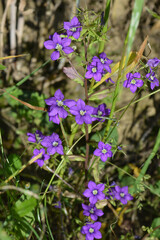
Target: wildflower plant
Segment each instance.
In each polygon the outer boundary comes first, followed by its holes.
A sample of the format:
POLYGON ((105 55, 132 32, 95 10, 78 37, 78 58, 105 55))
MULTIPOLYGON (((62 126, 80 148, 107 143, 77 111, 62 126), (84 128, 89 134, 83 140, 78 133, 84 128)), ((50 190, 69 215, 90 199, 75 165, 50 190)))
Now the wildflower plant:
MULTIPOLYGON (((139 178, 135 179, 127 170, 122 169, 116 165, 115 160, 118 154, 124 148, 118 147, 118 141, 115 136, 115 132, 121 123, 121 119, 139 92, 143 90, 148 84, 152 90, 159 87, 159 82, 156 72, 160 64, 160 60, 156 58, 150 59, 146 62, 145 66, 137 66, 140 62, 144 49, 145 41, 136 56, 124 64, 123 57, 120 62, 114 63, 110 52, 105 52, 104 44, 107 40, 107 20, 105 16, 105 25, 102 24, 103 20, 101 15, 94 15, 84 11, 63 24, 63 31, 60 35, 57 31, 51 35, 46 36, 49 40, 44 41, 44 48, 48 50, 53 50, 49 61, 59 61, 60 58, 65 58, 71 66, 64 69, 64 73, 73 81, 80 83, 83 88, 84 94, 81 98, 78 96, 66 97, 61 85, 51 96, 46 96, 44 101, 46 106, 37 108, 26 104, 25 102, 20 102, 38 111, 40 110, 47 115, 48 124, 50 122, 50 129, 45 125, 39 125, 39 129, 33 132, 26 133, 29 145, 32 150, 31 160, 29 161, 29 165, 34 162, 43 170, 52 174, 51 180, 46 179, 42 186, 42 190, 37 198, 39 203, 35 202, 35 207, 39 205, 42 211, 42 204, 44 200, 46 210, 47 204, 54 205, 55 199, 58 204, 55 208, 59 212, 59 216, 65 215, 66 222, 70 220, 67 216, 72 210, 72 214, 76 215, 76 221, 72 224, 78 228, 77 232, 72 229, 72 233, 66 233, 68 238, 63 239, 76 239, 79 234, 87 240, 101 239, 104 233, 101 228, 105 218, 105 213, 108 209, 101 209, 106 205, 112 210, 113 214, 117 213, 117 209, 122 208, 126 204, 128 209, 134 203, 136 194, 140 193, 139 187, 140 183, 145 187, 150 188, 143 181, 144 174, 147 169, 146 165, 139 178), (116 115, 115 107, 118 100, 119 88, 124 92, 130 90, 134 96, 125 108, 120 116, 116 115), (130 183, 126 182, 122 184, 117 175, 112 177, 117 181, 110 185, 106 170, 110 165, 130 176, 134 182, 130 183), (81 70, 79 73, 71 56, 78 56, 81 60, 81 70), (73 213, 75 209, 82 209, 83 215, 81 219, 77 213, 73 213), (81 51, 73 47, 76 43, 79 46, 81 51), (111 88, 110 101, 106 100, 111 88), (97 43, 96 53, 92 50, 97 43), (144 76, 143 71, 141 74, 141 69, 148 73, 144 76), (48 195, 53 192, 52 198, 48 195), (113 82, 112 76, 116 78, 113 82)), ((126 50, 122 55, 129 59, 129 54, 126 50)), ((45 218, 48 227, 48 221, 45 209, 44 211, 45 218)), ((16 174, 15 175, 4 182, 7 182, 14 178, 16 174)), ((52 237, 50 227, 48 228, 48 232, 52 237)), ((71 83, 71 90, 74 91, 71 83)), ((62 216, 61 221, 65 222, 62 216)))

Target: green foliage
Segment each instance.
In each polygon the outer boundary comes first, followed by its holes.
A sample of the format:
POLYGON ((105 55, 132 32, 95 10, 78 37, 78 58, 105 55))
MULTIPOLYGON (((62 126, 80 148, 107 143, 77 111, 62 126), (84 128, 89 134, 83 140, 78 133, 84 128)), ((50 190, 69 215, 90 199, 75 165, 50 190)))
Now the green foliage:
POLYGON ((5 66, 1 64, 0 65, 0 70, 2 70, 6 69, 6 66, 5 66))

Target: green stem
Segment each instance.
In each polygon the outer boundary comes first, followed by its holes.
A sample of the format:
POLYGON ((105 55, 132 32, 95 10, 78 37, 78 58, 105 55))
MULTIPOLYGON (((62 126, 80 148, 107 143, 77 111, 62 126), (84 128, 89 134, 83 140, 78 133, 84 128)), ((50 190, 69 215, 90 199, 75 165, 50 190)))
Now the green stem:
POLYGON ((160 146, 160 129, 159 129, 155 144, 153 149, 151 153, 145 162, 143 167, 137 179, 137 184, 139 183, 144 176, 148 168, 151 163, 152 160, 156 154, 160 146))
MULTIPOLYGON (((113 116, 115 109, 117 99, 119 91, 119 87, 121 78, 122 77, 121 74, 123 66, 123 63, 125 55, 126 50, 126 46, 124 46, 122 57, 120 63, 118 75, 118 78, 116 82, 116 87, 114 93, 112 104, 111 110, 109 118, 113 118, 113 116)), ((112 121, 113 120, 109 120, 106 127, 104 136, 103 141, 105 140, 108 134, 108 132, 110 128, 112 121)))
POLYGON ((58 166, 55 171, 51 178, 47 187, 42 197, 42 201, 44 199, 47 192, 52 183, 53 179, 54 179, 55 175, 59 173, 64 162, 64 159, 63 159, 58 166))

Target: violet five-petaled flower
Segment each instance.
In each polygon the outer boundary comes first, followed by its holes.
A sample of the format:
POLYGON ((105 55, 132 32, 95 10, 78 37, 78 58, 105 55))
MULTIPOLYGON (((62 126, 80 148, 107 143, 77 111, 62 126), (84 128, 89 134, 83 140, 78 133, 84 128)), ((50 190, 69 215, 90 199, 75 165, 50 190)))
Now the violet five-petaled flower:
POLYGON ((55 92, 54 97, 49 98, 45 100, 46 104, 50 107, 48 109, 49 121, 53 121, 54 123, 59 124, 60 122, 59 116, 61 118, 66 118, 68 116, 68 112, 64 109, 65 106, 70 107, 74 106, 77 103, 73 100, 62 100, 64 99, 64 95, 62 93, 60 89, 59 89, 55 92))
POLYGON ((160 59, 156 58, 152 58, 154 59, 149 59, 147 62, 147 64, 148 66, 153 68, 158 66, 160 63, 160 59))
POLYGON ((113 154, 111 150, 112 146, 110 144, 106 144, 101 141, 98 143, 98 149, 95 150, 93 154, 96 156, 99 156, 102 161, 104 162, 109 158, 107 157, 112 157, 113 154))
POLYGON ((89 106, 90 105, 85 105, 85 102, 81 99, 80 98, 77 102, 76 106, 71 107, 70 109, 70 113, 74 115, 75 115, 75 119, 77 123, 78 124, 80 125, 84 123, 89 124, 93 123, 92 122, 92 118, 91 115, 93 111, 93 107, 89 106))
POLYGON ((102 104, 100 104, 96 109, 95 107, 92 114, 94 117, 92 119, 94 122, 95 120, 103 122, 105 121, 105 118, 102 118, 108 116, 110 113, 110 109, 108 109, 106 108, 106 104, 104 103, 102 104), (96 116, 98 117, 95 117, 96 116))
POLYGON ((128 186, 122 187, 121 189, 121 187, 116 185, 115 188, 114 193, 114 197, 118 200, 120 200, 122 204, 128 204, 126 203, 134 198, 128 193, 128 186))
POLYGON ((103 215, 104 214, 102 210, 101 209, 97 209, 95 205, 94 204, 86 205, 82 203, 82 208, 84 209, 83 214, 83 215, 88 216, 90 216, 93 221, 95 221, 99 218, 98 217, 103 215))
POLYGON ((84 226, 82 227, 81 232, 82 234, 86 234, 86 240, 94 240, 94 238, 97 239, 101 239, 102 237, 102 235, 100 231, 99 230, 101 227, 101 222, 96 222, 92 223, 88 223, 84 226))
POLYGON ((96 183, 92 181, 89 181, 88 185, 88 189, 86 189, 83 193, 84 196, 88 198, 89 198, 89 200, 91 204, 95 204, 98 200, 103 200, 105 197, 105 193, 104 195, 103 191, 105 187, 105 185, 104 184, 100 184, 96 185, 96 183))
POLYGON ((36 131, 33 135, 33 133, 27 133, 28 139, 28 141, 36 143, 36 142, 39 143, 44 137, 41 131, 37 130, 36 131))
POLYGON ((44 164, 44 161, 48 160, 50 157, 48 154, 45 154, 45 149, 43 148, 39 149, 41 150, 36 149, 35 148, 33 152, 34 156, 31 158, 33 158, 41 153, 42 153, 42 156, 38 159, 34 162, 38 162, 37 163, 41 168, 44 164))
POLYGON ((109 72, 110 73, 111 73, 111 69, 109 65, 114 61, 112 59, 111 61, 108 57, 107 59, 107 55, 103 52, 99 55, 99 59, 97 56, 95 56, 91 59, 94 61, 96 61, 100 62, 101 65, 103 70, 105 70, 109 72))
POLYGON ((143 86, 143 81, 140 79, 141 77, 140 73, 137 72, 133 74, 132 73, 128 73, 126 76, 127 80, 124 81, 123 86, 126 88, 130 88, 131 92, 134 93, 136 92, 134 91, 138 90, 136 89, 143 86))
POLYGON ((67 31, 67 35, 69 36, 73 36, 76 40, 77 39, 80 37, 80 33, 82 29, 81 24, 76 16, 74 16, 71 20, 70 22, 64 22, 64 29, 68 30, 67 31))
POLYGON ((101 80, 102 76, 103 67, 101 63, 99 62, 101 61, 93 60, 90 65, 89 63, 87 67, 87 71, 85 75, 85 76, 87 79, 91 79, 93 77, 97 82, 101 80))
POLYGON ((150 82, 150 86, 152 90, 157 86, 159 86, 159 81, 155 76, 155 72, 154 71, 150 71, 147 75, 146 73, 146 78, 148 78, 150 82))
POLYGON ((62 50, 65 54, 69 54, 73 52, 74 50, 70 47, 69 46, 71 43, 71 39, 65 38, 62 39, 60 35, 55 32, 53 36, 50 35, 50 40, 45 41, 44 44, 45 48, 51 50, 51 49, 55 49, 55 51, 51 54, 51 58, 52 60, 56 60, 60 57, 60 53, 62 50))
POLYGON ((52 135, 44 137, 45 138, 41 141, 41 145, 47 148, 47 153, 50 155, 52 155, 56 153, 56 152, 61 155, 65 154, 63 153, 63 149, 62 142, 60 139, 58 134, 54 133, 52 133, 52 135))

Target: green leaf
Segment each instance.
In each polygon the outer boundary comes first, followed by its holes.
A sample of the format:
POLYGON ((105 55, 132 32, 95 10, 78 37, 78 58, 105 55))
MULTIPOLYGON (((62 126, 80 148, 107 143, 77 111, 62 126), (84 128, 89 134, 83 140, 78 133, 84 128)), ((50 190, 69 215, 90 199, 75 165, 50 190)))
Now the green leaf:
MULTIPOLYGON (((151 227, 154 228, 158 226, 160 226, 160 216, 159 218, 155 218, 152 223, 151 227)), ((160 228, 157 229, 150 235, 158 238, 160 238, 160 228)))
POLYGON ((129 28, 129 29, 126 40, 125 39, 125 44, 129 43, 128 44, 127 46, 126 59, 126 63, 128 60, 129 54, 131 50, 132 46, 135 36, 137 28, 139 23, 142 10, 143 6, 144 0, 135 0, 134 5, 134 7, 132 13, 131 22, 129 28))
POLYGON ((24 200, 23 202, 19 200, 17 201, 13 209, 16 213, 18 215, 21 217, 24 217, 25 216, 33 210, 34 210, 34 209, 37 205, 37 200, 35 198, 31 197, 31 198, 24 200))
POLYGON ((89 100, 93 101, 98 100, 104 99, 106 96, 107 95, 109 94, 110 90, 109 89, 105 89, 99 92, 97 92, 93 94, 89 97, 89 100))
POLYGON ((6 69, 6 66, 5 66, 1 64, 0 65, 0 70, 2 70, 6 69))
POLYGON ((22 163, 18 155, 14 154, 10 154, 8 157, 9 162, 11 165, 12 166, 17 170, 21 168, 22 164, 22 163))
POLYGON ((0 227, 0 239, 5 240, 11 240, 11 238, 10 238, 2 227, 1 225, 0 227))

